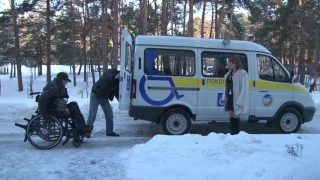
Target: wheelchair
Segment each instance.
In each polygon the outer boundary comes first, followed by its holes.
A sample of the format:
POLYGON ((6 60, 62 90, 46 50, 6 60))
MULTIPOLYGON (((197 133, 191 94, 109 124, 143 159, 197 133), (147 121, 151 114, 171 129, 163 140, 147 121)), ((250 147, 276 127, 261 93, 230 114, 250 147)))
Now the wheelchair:
MULTIPOLYGON (((49 118, 45 118, 40 112, 38 107, 34 115, 32 115, 30 119, 24 118, 28 123, 25 125, 16 123, 14 125, 22 128, 26 130, 24 142, 28 140, 31 145, 39 149, 45 150, 53 148, 59 144, 62 141, 63 137, 66 137, 62 145, 65 145, 72 138, 72 143, 74 147, 79 147, 83 142, 84 137, 86 137, 88 132, 86 132, 85 127, 81 129, 79 121, 77 118, 64 117, 60 117, 50 116, 49 118)), ((30 93, 30 96, 36 95, 35 102, 39 103, 38 102, 41 92, 30 93)))

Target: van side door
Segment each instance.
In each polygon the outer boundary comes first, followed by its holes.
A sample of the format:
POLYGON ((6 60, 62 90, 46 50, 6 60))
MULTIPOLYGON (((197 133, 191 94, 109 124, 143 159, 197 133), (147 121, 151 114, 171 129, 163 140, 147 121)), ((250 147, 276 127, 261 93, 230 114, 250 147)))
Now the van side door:
MULTIPOLYGON (((244 68, 248 73, 250 78, 251 73, 248 69, 248 61, 249 57, 248 53, 243 52, 227 51, 222 51, 204 50, 199 52, 201 55, 201 82, 199 85, 198 99, 197 114, 197 120, 207 120, 228 121, 229 117, 228 113, 224 111, 224 104, 221 100, 225 89, 225 81, 224 76, 228 72, 227 65, 230 58, 235 55, 239 55, 244 68)), ((248 114, 243 114, 242 116, 243 120, 248 118, 248 114)), ((250 94, 248 97, 248 107, 250 103, 250 94)), ((251 89, 248 90, 251 91, 251 89)))
POLYGON ((120 53, 120 71, 119 92, 119 109, 122 110, 128 110, 131 99, 132 77, 132 62, 133 64, 132 57, 132 38, 128 31, 124 29, 122 32, 121 44, 120 53))
POLYGON ((289 74, 280 62, 270 55, 256 53, 255 56, 257 66, 255 79, 253 83, 254 91, 254 97, 255 117, 261 120, 266 120, 274 116, 274 115, 282 104, 288 101, 293 100, 293 86, 289 82, 289 74))

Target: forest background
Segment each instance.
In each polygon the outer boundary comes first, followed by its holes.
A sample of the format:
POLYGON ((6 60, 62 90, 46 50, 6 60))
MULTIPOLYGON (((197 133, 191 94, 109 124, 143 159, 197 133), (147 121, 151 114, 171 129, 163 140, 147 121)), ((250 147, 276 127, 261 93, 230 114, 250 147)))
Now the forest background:
POLYGON ((154 35, 183 36, 207 38, 226 38, 251 41, 261 44, 267 48, 290 70, 295 70, 300 77, 300 83, 304 84, 306 74, 316 78, 319 74, 320 40, 320 27, 319 0, 211 0, 22 0, 1 0, 0 5, 0 67, 8 64, 12 66, 10 74, 11 78, 17 78, 19 91, 23 91, 21 67, 23 65, 36 69, 36 75, 42 75, 42 65, 46 65, 47 71, 47 81, 51 81, 51 65, 56 64, 70 65, 70 70, 73 74, 73 85, 77 85, 77 75, 81 75, 83 69, 83 80, 87 80, 88 73, 92 73, 92 83, 96 81, 94 70, 97 64, 100 76, 100 64, 104 69, 110 66, 116 68, 119 64, 121 30, 125 28, 130 32, 136 35, 154 35))

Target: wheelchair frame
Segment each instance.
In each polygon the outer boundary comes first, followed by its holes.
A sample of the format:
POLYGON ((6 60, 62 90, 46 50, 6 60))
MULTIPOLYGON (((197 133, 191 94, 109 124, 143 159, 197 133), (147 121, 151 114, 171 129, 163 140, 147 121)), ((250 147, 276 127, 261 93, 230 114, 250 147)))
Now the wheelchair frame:
MULTIPOLYGON (((86 132, 82 133, 79 133, 79 124, 77 120, 69 117, 59 118, 52 115, 49 120, 44 118, 40 112, 38 107, 37 109, 30 119, 24 118, 28 123, 26 125, 15 123, 15 126, 22 128, 26 131, 25 136, 24 143, 28 140, 31 145, 39 149, 50 149, 58 145, 61 141, 64 136, 66 137, 65 142, 64 140, 63 145, 65 145, 72 138, 72 143, 74 147, 79 147, 83 142, 84 137, 87 135, 86 132), (33 135, 40 137, 40 141, 44 141, 46 144, 52 142, 52 144, 46 145, 40 145, 39 143, 32 139, 33 135)), ((30 95, 37 95, 34 102, 38 102, 41 92, 30 93, 30 95)))

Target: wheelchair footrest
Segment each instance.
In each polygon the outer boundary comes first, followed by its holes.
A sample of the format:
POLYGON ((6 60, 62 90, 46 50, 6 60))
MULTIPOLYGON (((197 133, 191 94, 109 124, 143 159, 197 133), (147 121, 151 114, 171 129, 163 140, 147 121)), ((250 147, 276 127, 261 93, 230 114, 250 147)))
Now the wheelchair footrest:
POLYGON ((72 137, 66 136, 66 139, 63 143, 64 146, 72 137))
MULTIPOLYGON (((15 122, 15 126, 23 128, 25 131, 27 131, 27 126, 28 125, 24 125, 16 123, 15 122)), ((25 133, 25 137, 24 142, 28 141, 27 140, 27 132, 25 133)))
POLYGON ((23 125, 21 124, 15 123, 15 127, 16 126, 23 128, 25 131, 27 129, 27 125, 23 125))
POLYGON ((24 118, 25 121, 30 122, 30 119, 24 118))

